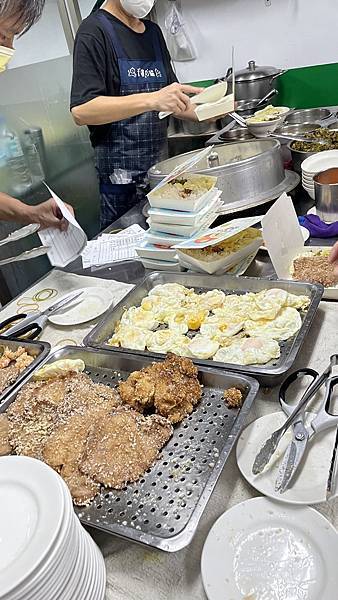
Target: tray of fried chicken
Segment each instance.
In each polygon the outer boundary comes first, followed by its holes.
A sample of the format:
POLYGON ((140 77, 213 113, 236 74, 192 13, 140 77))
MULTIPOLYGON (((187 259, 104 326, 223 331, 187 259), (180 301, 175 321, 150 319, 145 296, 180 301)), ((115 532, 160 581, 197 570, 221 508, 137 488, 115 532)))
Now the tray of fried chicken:
POLYGON ((190 359, 170 354, 164 359, 155 359, 80 347, 67 347, 56 351, 35 371, 27 382, 9 396, 0 408, 0 455, 13 454, 30 456, 44 461, 61 475, 70 489, 77 512, 83 523, 116 535, 168 551, 176 551, 190 543, 200 518, 230 452, 242 428, 258 389, 258 382, 248 377, 204 367, 197 368, 190 359))
POLYGON ((33 342, 26 340, 20 340, 9 339, 4 336, 0 336, 0 405, 4 400, 40 363, 46 358, 50 350, 50 344, 42 342, 33 342))

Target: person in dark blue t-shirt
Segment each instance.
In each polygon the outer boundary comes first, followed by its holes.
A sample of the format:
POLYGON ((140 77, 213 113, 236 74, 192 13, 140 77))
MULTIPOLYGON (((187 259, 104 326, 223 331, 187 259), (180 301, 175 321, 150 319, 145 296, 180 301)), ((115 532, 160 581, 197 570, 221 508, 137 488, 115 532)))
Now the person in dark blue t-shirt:
MULTIPOLYGON (((179 118, 197 120, 188 94, 197 94, 201 89, 178 83, 172 67, 169 53, 162 33, 158 25, 145 18, 154 6, 155 0, 107 0, 100 9, 96 10, 81 24, 76 37, 74 53, 74 68, 71 99, 71 109, 76 124, 89 126, 92 144, 94 148, 100 186, 101 206, 101 228, 106 227, 140 201, 144 196, 147 184, 147 172, 151 166, 167 157, 167 121, 159 119, 159 111, 172 113, 179 118)), ((94 8, 98 9, 101 2, 97 2, 94 8)))

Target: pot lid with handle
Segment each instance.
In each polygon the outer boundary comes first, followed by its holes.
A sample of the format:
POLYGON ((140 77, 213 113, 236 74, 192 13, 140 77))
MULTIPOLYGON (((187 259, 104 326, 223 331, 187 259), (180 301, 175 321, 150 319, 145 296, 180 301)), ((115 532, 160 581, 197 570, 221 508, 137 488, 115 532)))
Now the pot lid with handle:
MULTIPOLYGON (((235 72, 235 78, 236 82, 253 81, 255 80, 278 75, 283 73, 284 71, 275 67, 271 66, 262 66, 256 65, 256 61, 251 60, 246 68, 235 72)), ((231 69, 229 69, 227 75, 227 80, 231 80, 231 69)))
MULTIPOLYGON (((191 171, 193 173, 206 173, 211 170, 216 169, 216 170, 237 165, 249 159, 252 159, 264 153, 273 151, 280 147, 279 141, 271 139, 256 139, 248 141, 242 141, 234 143, 228 143, 217 146, 214 150, 214 154, 217 154, 217 166, 215 161, 208 162, 208 157, 205 157, 197 163, 191 171)), ((199 150, 195 150, 188 153, 179 155, 168 159, 151 167, 148 173, 150 180, 160 180, 175 168, 180 165, 189 158, 201 152, 199 150)))

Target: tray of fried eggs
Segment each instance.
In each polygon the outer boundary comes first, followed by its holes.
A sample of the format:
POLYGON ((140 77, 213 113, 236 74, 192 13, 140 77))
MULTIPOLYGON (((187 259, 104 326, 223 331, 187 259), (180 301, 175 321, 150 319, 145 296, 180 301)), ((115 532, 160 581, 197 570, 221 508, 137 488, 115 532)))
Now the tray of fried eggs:
POLYGON ((258 375, 275 375, 288 371, 310 326, 322 293, 317 285, 226 276, 222 279, 224 290, 207 285, 221 282, 217 277, 188 274, 152 273, 138 286, 98 324, 85 340, 86 345, 105 348, 120 349, 137 353, 165 354, 169 352, 192 358, 197 363, 243 370, 258 375))

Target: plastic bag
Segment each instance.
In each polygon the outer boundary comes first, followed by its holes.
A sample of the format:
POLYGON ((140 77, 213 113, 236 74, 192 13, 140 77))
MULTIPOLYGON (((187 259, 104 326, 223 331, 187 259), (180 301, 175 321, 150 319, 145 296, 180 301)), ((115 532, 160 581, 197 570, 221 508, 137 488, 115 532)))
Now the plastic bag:
POLYGON ((177 7, 176 2, 173 2, 165 21, 165 25, 167 32, 167 43, 170 54, 173 61, 181 62, 194 60, 197 58, 197 54, 186 28, 182 15, 177 7))

